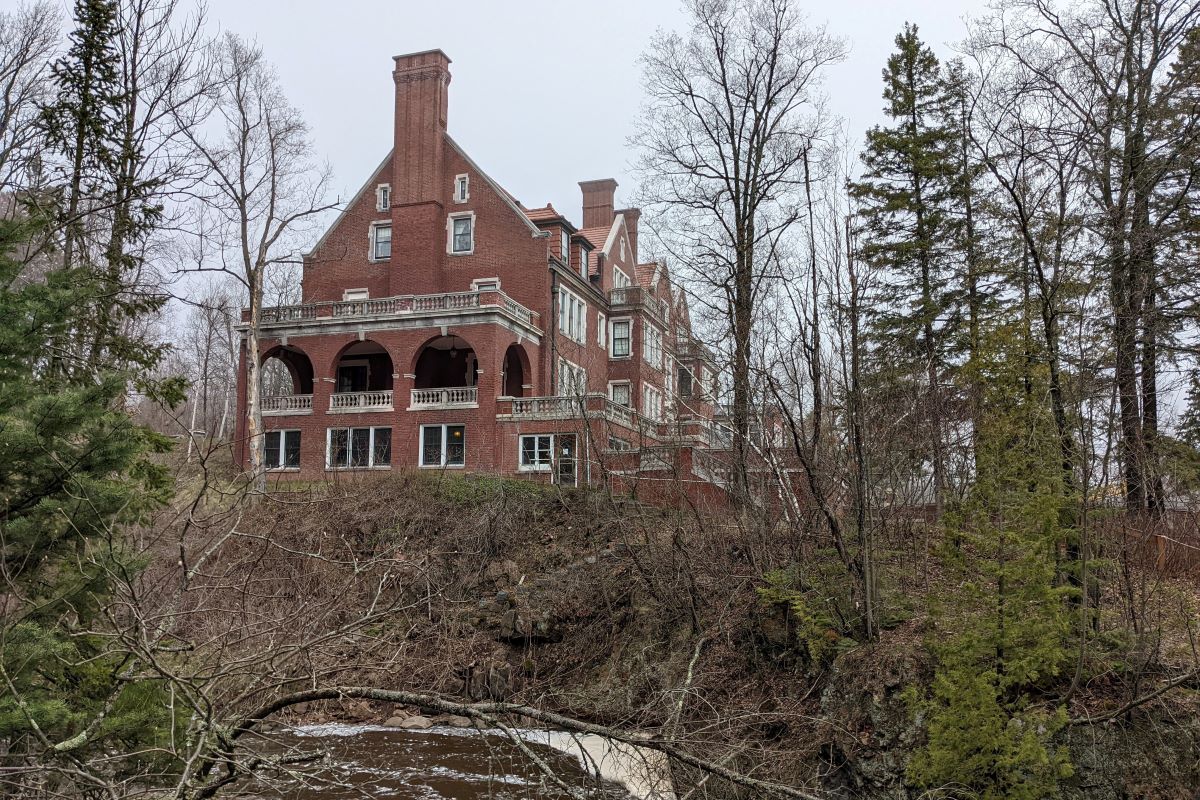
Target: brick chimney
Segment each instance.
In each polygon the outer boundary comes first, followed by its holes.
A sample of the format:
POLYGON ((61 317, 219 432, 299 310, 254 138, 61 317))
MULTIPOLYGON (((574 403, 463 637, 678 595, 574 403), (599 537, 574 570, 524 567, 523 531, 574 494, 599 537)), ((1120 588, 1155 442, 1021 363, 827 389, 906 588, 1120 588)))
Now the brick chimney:
POLYGON ((629 239, 630 248, 632 252, 633 263, 638 263, 638 224, 640 219, 641 213, 640 209, 632 208, 616 211, 615 213, 624 216, 629 239))
POLYGON ((610 226, 614 218, 614 199, 615 191, 618 185, 613 178, 579 182, 583 197, 583 220, 582 224, 584 228, 604 226, 610 226))
POLYGON ((392 202, 393 206, 426 202, 439 202, 449 190, 443 179, 444 149, 446 127, 450 59, 443 51, 437 49, 394 57, 395 109, 395 138, 393 169, 392 202))

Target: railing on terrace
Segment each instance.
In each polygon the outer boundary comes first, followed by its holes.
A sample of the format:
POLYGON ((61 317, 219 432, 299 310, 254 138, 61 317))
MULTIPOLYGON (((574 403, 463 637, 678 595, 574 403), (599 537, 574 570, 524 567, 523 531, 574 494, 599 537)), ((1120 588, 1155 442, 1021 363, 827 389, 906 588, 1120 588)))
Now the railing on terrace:
POLYGON ((393 409, 393 390, 382 390, 380 391, 373 391, 338 393, 331 395, 330 402, 330 412, 349 411, 389 411, 393 409))
POLYGON ((500 308, 524 323, 536 327, 539 323, 538 315, 498 289, 421 295, 408 295, 362 300, 340 301, 327 301, 298 305, 263 308, 259 314, 262 324, 272 324, 323 319, 339 319, 382 316, 415 315, 480 308, 500 308))
POLYGON ((609 301, 612 306, 629 306, 640 305, 652 316, 660 322, 664 321, 658 300, 647 290, 641 287, 631 286, 630 287, 616 288, 609 290, 609 301))
POLYGON ((298 394, 296 395, 270 396, 262 398, 261 405, 263 415, 283 415, 312 413, 312 394, 298 394))
POLYGON ((450 387, 446 388, 422 389, 411 389, 409 408, 462 407, 477 406, 478 398, 478 387, 450 387))
POLYGON ((590 417, 603 417, 614 423, 633 430, 639 430, 651 436, 657 437, 657 424, 643 417, 631 408, 617 403, 601 393, 591 393, 579 396, 550 396, 519 398, 500 398, 499 415, 506 415, 504 404, 508 404, 507 415, 516 418, 542 418, 565 419, 581 418, 585 413, 590 417))
POLYGON ((717 485, 726 487, 730 485, 731 472, 730 465, 721 460, 708 451, 695 449, 692 452, 692 470, 695 475, 717 485))

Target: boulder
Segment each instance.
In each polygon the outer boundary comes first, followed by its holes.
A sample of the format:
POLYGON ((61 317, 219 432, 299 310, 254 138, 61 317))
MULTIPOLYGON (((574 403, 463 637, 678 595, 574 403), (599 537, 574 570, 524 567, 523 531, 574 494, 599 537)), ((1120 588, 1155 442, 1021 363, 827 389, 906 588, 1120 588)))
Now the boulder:
POLYGON ((423 730, 431 728, 433 724, 432 720, 423 716, 417 715, 408 717, 400 721, 399 728, 406 730, 423 730))
POLYGON ((473 723, 471 718, 462 716, 452 715, 446 720, 446 724, 452 727, 461 728, 466 728, 471 727, 473 723))
POLYGON ((390 717, 383 723, 385 727, 390 727, 397 728, 401 727, 406 718, 397 716, 390 717))

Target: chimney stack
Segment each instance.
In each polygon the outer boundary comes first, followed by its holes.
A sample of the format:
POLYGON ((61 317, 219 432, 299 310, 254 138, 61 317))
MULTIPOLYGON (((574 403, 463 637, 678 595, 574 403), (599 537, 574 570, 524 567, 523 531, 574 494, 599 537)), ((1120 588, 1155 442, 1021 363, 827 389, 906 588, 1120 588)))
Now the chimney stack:
POLYGON ((632 254, 633 262, 638 264, 638 224, 640 219, 641 213, 640 209, 632 208, 617 211, 616 213, 624 216, 628 233, 630 247, 632 254))
POLYGON ((450 58, 440 49, 394 56, 395 108, 395 131, 393 163, 392 205, 401 205, 426 202, 439 202, 448 191, 442 176, 447 113, 450 58))
POLYGON ((618 185, 613 178, 579 182, 583 196, 583 220, 582 224, 584 228, 610 226, 614 218, 614 199, 615 191, 618 185))

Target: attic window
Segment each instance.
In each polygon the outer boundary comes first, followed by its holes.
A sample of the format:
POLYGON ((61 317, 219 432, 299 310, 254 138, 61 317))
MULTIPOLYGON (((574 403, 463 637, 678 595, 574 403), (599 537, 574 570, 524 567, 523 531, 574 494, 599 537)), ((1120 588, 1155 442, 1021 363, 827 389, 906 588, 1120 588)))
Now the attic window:
POLYGON ((627 258, 626 249, 626 244, 623 236, 620 240, 621 260, 625 262, 627 258))
POLYGON ((560 240, 561 256, 563 264, 568 267, 570 266, 570 257, 569 234, 565 228, 560 230, 560 240))
POLYGON ((390 209, 390 184, 381 184, 377 186, 377 211, 386 211, 390 209))
POLYGON ((466 202, 469 198, 469 176, 466 174, 460 174, 455 177, 453 202, 460 203, 466 202))
POLYGON ((580 251, 579 265, 581 276, 585 279, 589 278, 590 269, 589 264, 589 253, 587 249, 581 246, 580 251))

